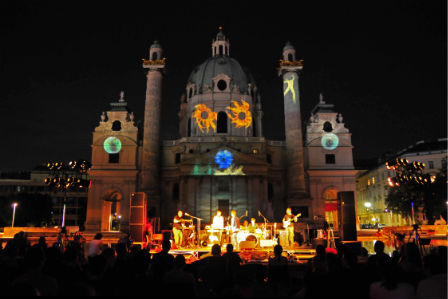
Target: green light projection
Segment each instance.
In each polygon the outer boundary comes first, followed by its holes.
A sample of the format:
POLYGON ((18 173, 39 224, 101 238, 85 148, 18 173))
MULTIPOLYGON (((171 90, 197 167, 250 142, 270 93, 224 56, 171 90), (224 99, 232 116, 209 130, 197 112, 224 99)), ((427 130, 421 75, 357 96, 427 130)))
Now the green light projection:
POLYGON ((321 143, 324 148, 328 150, 333 150, 337 148, 339 143, 339 139, 338 136, 332 133, 328 133, 324 135, 321 140, 321 143))
POLYGON ((105 151, 110 154, 115 154, 121 151, 122 145, 121 141, 116 137, 109 137, 104 141, 103 146, 105 151))

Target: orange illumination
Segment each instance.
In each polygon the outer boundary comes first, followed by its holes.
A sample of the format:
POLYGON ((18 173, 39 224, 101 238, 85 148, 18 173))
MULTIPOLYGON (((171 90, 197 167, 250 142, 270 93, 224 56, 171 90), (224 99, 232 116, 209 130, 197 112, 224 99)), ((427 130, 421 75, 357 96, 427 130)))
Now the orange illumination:
POLYGON ((225 107, 231 111, 227 113, 228 116, 236 126, 236 128, 244 127, 248 128, 251 124, 252 122, 252 118, 250 110, 250 104, 243 100, 241 100, 241 105, 236 101, 232 101, 232 103, 234 107, 228 106, 229 107, 225 107))
POLYGON ((192 115, 196 120, 196 122, 199 128, 203 133, 205 128, 206 129, 208 133, 211 126, 215 132, 216 130, 216 126, 215 122, 217 121, 217 113, 212 111, 212 110, 205 105, 203 104, 199 104, 195 106, 195 110, 192 115))

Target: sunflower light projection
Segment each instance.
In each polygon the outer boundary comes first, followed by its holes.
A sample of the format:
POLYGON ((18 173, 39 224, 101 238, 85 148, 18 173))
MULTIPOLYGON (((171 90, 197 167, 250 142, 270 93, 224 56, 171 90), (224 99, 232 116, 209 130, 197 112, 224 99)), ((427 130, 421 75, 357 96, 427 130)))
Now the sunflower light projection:
POLYGON ((210 126, 215 132, 216 130, 217 113, 213 111, 204 104, 199 104, 195 106, 195 110, 192 115, 192 117, 196 119, 196 122, 199 128, 203 133, 205 128, 209 133, 210 126))
POLYGON ((250 104, 243 100, 241 100, 241 105, 236 101, 232 101, 233 107, 230 106, 226 107, 231 112, 227 112, 228 117, 229 117, 236 126, 236 128, 244 127, 248 128, 251 124, 252 122, 252 118, 250 110, 250 104))

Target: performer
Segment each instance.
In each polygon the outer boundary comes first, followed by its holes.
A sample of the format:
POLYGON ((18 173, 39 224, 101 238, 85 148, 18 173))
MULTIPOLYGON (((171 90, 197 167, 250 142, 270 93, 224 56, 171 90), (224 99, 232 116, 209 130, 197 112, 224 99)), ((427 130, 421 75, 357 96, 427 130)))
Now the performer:
POLYGON ((217 214, 213 217, 212 228, 213 229, 215 229, 220 230, 218 234, 218 239, 220 244, 222 244, 222 231, 224 228, 224 218, 220 210, 217 210, 217 214))
POLYGON ((215 229, 224 229, 224 219, 222 215, 220 210, 217 210, 217 214, 213 218, 212 228, 215 229))
POLYGON ((251 222, 248 227, 249 234, 250 233, 255 233, 257 228, 258 228, 257 223, 256 225, 256 220, 255 218, 251 218, 251 222))
POLYGON ((238 249, 237 234, 237 230, 239 229, 240 225, 240 221, 238 217, 237 218, 237 214, 236 210, 232 210, 231 212, 231 216, 229 222, 230 232, 230 240, 233 245, 236 249, 238 249))
POLYGON ((183 239, 183 227, 185 226, 184 224, 183 213, 180 209, 175 217, 174 216, 173 223, 173 231, 175 244, 179 249, 182 245, 183 239))
POLYGON ((297 222, 297 218, 301 216, 301 214, 300 213, 295 216, 292 213, 291 208, 287 208, 285 216, 283 218, 283 225, 286 230, 287 237, 288 241, 288 246, 291 247, 294 245, 294 226, 293 222, 297 222))

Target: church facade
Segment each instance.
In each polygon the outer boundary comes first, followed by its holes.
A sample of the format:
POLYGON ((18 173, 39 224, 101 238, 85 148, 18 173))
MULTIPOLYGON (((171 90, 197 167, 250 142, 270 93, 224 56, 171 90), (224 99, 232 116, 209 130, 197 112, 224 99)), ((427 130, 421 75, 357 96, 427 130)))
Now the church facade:
POLYGON ((92 166, 89 173, 92 183, 89 193, 86 226, 90 231, 111 231, 115 229, 114 223, 120 222, 120 230, 127 231, 129 223, 130 196, 135 192, 146 192, 148 205, 161 219, 162 224, 168 224, 179 209, 210 222, 218 208, 226 216, 235 209, 238 216, 245 215, 258 218, 262 214, 270 221, 280 221, 287 207, 291 207, 294 213, 302 213, 303 221, 312 221, 318 218, 325 218, 337 228, 337 191, 356 191, 355 180, 356 171, 353 165, 351 135, 333 105, 324 103, 322 96, 307 122, 306 128, 302 128, 299 83, 302 61, 296 59, 294 46, 287 43, 277 72, 284 83, 285 141, 267 140, 263 134, 263 115, 261 95, 251 74, 230 56, 230 42, 220 30, 212 43, 211 57, 194 69, 187 80, 184 95, 180 98, 179 121, 179 140, 160 140, 160 110, 163 97, 161 93, 164 72, 166 65, 161 46, 156 42, 150 47, 149 58, 142 61, 146 70, 147 82, 143 128, 138 128, 123 96, 101 115, 101 121, 93 132, 92 153, 92 166))

